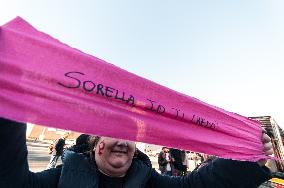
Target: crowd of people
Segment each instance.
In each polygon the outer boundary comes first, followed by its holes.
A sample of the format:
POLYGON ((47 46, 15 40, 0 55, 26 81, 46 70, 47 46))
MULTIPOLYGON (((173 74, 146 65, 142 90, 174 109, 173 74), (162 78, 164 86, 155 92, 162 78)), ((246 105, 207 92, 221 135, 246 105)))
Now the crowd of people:
POLYGON ((173 176, 181 176, 186 175, 192 171, 200 168, 217 158, 217 157, 210 155, 203 154, 199 153, 176 149, 166 147, 162 147, 162 151, 159 153, 158 157, 158 161, 159 169, 162 175, 163 174, 173 176), (189 164, 191 160, 193 163, 189 164))
MULTIPOLYGON (((137 149, 134 142, 130 141, 106 137, 92 136, 88 137, 88 146, 83 149, 83 147, 75 146, 64 151, 62 155, 62 164, 37 173, 31 172, 28 165, 26 139, 26 124, 0 118, 0 138, 1 148, 3 153, 0 157, 0 187, 11 188, 23 188, 27 187, 32 188, 85 188, 89 187, 96 188, 170 188, 178 187, 189 188, 256 188, 262 183, 270 178, 271 174, 269 170, 265 165, 265 160, 254 162, 238 161, 218 158, 213 160, 206 165, 186 174, 183 165, 184 158, 182 152, 173 149, 163 148, 163 152, 159 158, 163 167, 163 174, 158 173, 153 167, 147 155, 137 149), (8 139, 10 145, 6 144, 8 139)), ((263 132, 262 139, 264 147, 264 152, 268 155, 272 155, 272 146, 270 138, 263 132)))
MULTIPOLYGON (((160 173, 165 175, 174 176, 181 176, 185 175, 190 172, 189 167, 189 162, 191 159, 194 163, 193 165, 195 169, 203 166, 209 162, 216 158, 216 157, 211 156, 204 154, 171 148, 166 147, 162 147, 162 151, 158 154, 158 162, 160 173)), ((75 142, 76 143, 69 147, 66 146, 65 141, 69 137, 69 132, 65 132, 61 138, 55 140, 50 144, 48 148, 50 152, 51 156, 50 162, 47 166, 47 169, 51 168, 55 168, 58 160, 63 154, 64 150, 68 150, 73 151, 77 153, 82 153, 89 154, 90 150, 90 144, 92 136, 87 134, 82 134, 77 137, 75 142)))

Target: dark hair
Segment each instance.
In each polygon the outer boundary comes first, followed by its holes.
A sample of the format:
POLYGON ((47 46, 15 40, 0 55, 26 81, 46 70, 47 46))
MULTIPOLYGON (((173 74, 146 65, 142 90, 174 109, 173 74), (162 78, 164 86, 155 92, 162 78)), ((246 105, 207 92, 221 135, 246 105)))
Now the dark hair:
POLYGON ((77 153, 88 153, 90 151, 89 138, 92 136, 85 134, 81 134, 76 140, 76 144, 72 146, 69 148, 67 149, 73 151, 77 153))
POLYGON ((81 134, 81 135, 77 137, 76 141, 76 145, 90 144, 89 143, 89 139, 91 136, 87 134, 81 134))

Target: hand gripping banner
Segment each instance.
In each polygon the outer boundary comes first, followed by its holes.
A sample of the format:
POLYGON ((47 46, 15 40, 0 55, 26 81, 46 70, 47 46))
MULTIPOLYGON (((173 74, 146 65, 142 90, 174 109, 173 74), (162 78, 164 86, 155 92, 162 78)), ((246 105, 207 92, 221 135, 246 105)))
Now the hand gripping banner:
POLYGON ((126 71, 95 57, 68 46, 44 33, 38 31, 23 19, 18 17, 0 28, 0 117, 6 118, 22 122, 28 122, 47 126, 93 134, 149 143, 216 155, 221 157, 242 160, 256 161, 267 157, 263 153, 261 138, 261 128, 259 123, 234 113, 229 112, 201 101, 195 98, 182 94, 126 71))

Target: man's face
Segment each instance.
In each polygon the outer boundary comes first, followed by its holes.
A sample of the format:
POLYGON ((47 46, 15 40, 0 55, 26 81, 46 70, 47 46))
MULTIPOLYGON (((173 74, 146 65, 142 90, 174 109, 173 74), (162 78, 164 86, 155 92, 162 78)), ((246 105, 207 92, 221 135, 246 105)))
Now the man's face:
POLYGON ((165 148, 162 150, 166 153, 170 150, 167 148, 165 148))
POLYGON ((68 138, 69 134, 70 133, 64 133, 63 138, 66 139, 68 138))
POLYGON ((94 149, 96 162, 97 165, 100 170, 107 175, 111 176, 116 177, 124 176, 131 165, 132 161, 135 151, 135 144, 134 142, 118 139, 111 138, 107 137, 101 137, 98 143, 94 149))

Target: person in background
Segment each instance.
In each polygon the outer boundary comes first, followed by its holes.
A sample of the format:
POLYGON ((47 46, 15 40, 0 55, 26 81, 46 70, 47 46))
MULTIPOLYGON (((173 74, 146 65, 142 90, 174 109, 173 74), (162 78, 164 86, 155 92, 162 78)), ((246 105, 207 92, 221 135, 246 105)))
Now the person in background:
POLYGON ((203 158, 206 159, 198 165, 196 166, 195 170, 201 169, 203 167, 209 164, 215 159, 217 159, 217 157, 213 155, 205 155, 207 156, 203 158))
POLYGON ((169 149, 166 147, 162 147, 162 151, 159 153, 158 158, 159 169, 161 172, 161 174, 165 174, 171 176, 172 174, 171 160, 169 152, 169 149))
POLYGON ((187 174, 188 164, 188 156, 185 150, 181 150, 182 167, 181 174, 182 175, 186 175, 187 174))
POLYGON ((185 157, 183 154, 182 150, 176 149, 170 149, 170 157, 171 157, 173 166, 172 171, 172 175, 175 176, 182 176, 187 170, 187 165, 185 165, 184 166, 183 161, 185 157))
POLYGON ((53 144, 53 148, 51 154, 51 158, 49 163, 47 167, 47 169, 54 168, 56 167, 56 164, 60 156, 62 156, 64 148, 65 148, 65 141, 69 135, 68 131, 67 133, 66 131, 63 136, 60 138, 56 140, 55 141, 53 144))
MULTIPOLYGON (((2 155, 0 155, 0 188, 22 188, 26 187, 33 188, 86 188, 90 187, 95 188, 171 188, 179 187, 188 188, 256 188, 262 183, 272 177, 269 169, 264 166, 266 160, 260 160, 256 162, 250 162, 221 159, 219 158, 214 160, 209 164, 201 168, 197 171, 194 171, 185 176, 177 177, 161 175, 153 168, 149 159, 145 154, 136 149, 135 142, 107 137, 92 137, 91 142, 91 151, 89 156, 68 150, 65 150, 63 164, 60 168, 52 168, 38 173, 30 172, 27 159, 26 132, 26 125, 5 119, 0 119, 0 142, 2 155), (5 143, 9 140, 9 145, 5 143)), ((272 154, 272 144, 270 138, 264 133, 262 134, 263 152, 267 155, 272 154)))
POLYGON ((77 153, 87 153, 87 155, 90 151, 90 142, 89 144, 91 136, 91 135, 86 134, 82 134, 80 135, 76 138, 76 142, 75 145, 71 146, 72 147, 67 148, 68 150, 73 151, 77 153))

